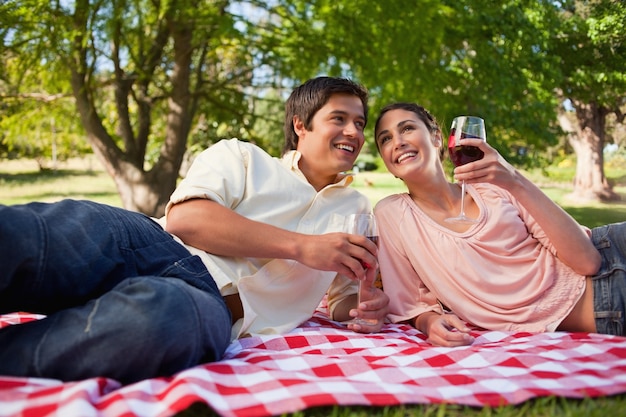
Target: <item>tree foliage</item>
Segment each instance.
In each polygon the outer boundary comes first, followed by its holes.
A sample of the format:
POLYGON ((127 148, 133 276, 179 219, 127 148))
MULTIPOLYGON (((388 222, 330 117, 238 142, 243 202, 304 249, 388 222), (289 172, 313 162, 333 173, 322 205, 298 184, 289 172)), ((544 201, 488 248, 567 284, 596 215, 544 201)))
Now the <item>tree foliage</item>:
MULTIPOLYGON (((626 95, 624 85, 626 54, 624 50, 625 2, 613 0, 566 1, 538 0, 426 0, 412 4, 402 1, 372 3, 365 0, 347 2, 317 1, 277 1, 294 15, 289 27, 308 40, 299 46, 305 61, 319 64, 292 72, 301 76, 317 71, 353 76, 371 88, 374 98, 372 102, 374 112, 387 102, 401 100, 417 101, 431 110, 446 129, 454 115, 471 113, 483 116, 487 120, 489 141, 509 160, 527 165, 541 163, 537 155, 559 142, 562 132, 562 104, 566 99, 573 105, 575 125, 580 126, 577 136, 568 132, 578 158, 577 185, 597 196, 611 195, 602 170, 602 151, 606 138, 610 137, 606 117, 613 114, 612 126, 623 125, 622 109, 626 95), (574 142, 575 137, 586 138, 574 142)), ((291 54, 298 56, 295 45, 291 54)))
MULTIPOLYGON (((293 86, 318 74, 348 76, 370 88, 372 116, 387 102, 399 100, 417 101, 433 111, 445 130, 453 117, 464 112, 480 115, 487 120, 489 142, 514 163, 537 163, 539 153, 558 142, 565 120, 569 121, 568 137, 583 164, 601 155, 603 142, 612 140, 611 128, 623 126, 624 89, 626 5, 619 0, 436 0, 406 1, 256 0, 235 2, 227 0, 51 0, 8 0, 0 5, 1 54, 0 81, 5 146, 16 146, 27 134, 19 131, 17 119, 34 132, 53 111, 58 131, 84 133, 94 151, 115 180, 125 207, 156 215, 161 213, 187 157, 223 137, 235 136, 256 142, 276 156, 282 147, 282 103, 293 86), (77 110, 78 118, 68 111, 68 96, 77 110), (563 112, 562 102, 572 103, 572 113, 563 112)), ((370 134, 370 151, 375 152, 370 134)))
POLYGON ((37 94, 61 94, 73 97, 82 126, 95 153, 115 181, 125 207, 154 215, 161 214, 169 196, 175 187, 190 131, 199 140, 198 114, 203 113, 202 124, 213 129, 221 124, 223 135, 239 134, 250 124, 251 112, 243 87, 250 84, 253 68, 252 57, 246 49, 241 32, 234 28, 235 21, 227 11, 228 1, 174 0, 159 2, 140 0, 86 0, 66 1, 27 0, 5 2, 2 7, 10 29, 3 32, 4 57, 15 66, 3 66, 2 75, 13 96, 27 100, 41 74, 53 74, 60 83, 42 82, 37 94))
MULTIPOLYGON (((24 41, 20 46, 26 53, 18 57, 12 49, 0 48, 3 59, 0 69, 0 92, 2 99, 0 106, 0 156, 5 157, 19 156, 36 159, 43 169, 55 160, 63 160, 83 153, 88 147, 83 138, 84 131, 75 113, 75 107, 69 89, 69 81, 62 78, 58 72, 48 70, 46 63, 54 59, 45 48, 36 48, 24 41)), ((25 33, 32 33, 36 20, 27 17, 31 15, 36 16, 37 11, 26 8, 18 8, 12 13, 6 13, 8 3, 3 3, 0 7, 0 15, 11 21, 2 21, 1 40, 17 42, 14 36, 14 27, 21 26, 25 33)))
POLYGON ((624 118, 623 110, 626 105, 626 55, 626 3, 615 0, 602 0, 584 1, 577 0, 564 2, 560 11, 560 25, 555 28, 550 51, 560 58, 559 65, 561 78, 556 90, 558 98, 570 104, 570 109, 560 107, 558 117, 560 123, 577 155, 577 167, 573 193, 579 198, 609 200, 618 198, 604 175, 603 151, 606 143, 614 141, 615 127, 623 124, 624 118))

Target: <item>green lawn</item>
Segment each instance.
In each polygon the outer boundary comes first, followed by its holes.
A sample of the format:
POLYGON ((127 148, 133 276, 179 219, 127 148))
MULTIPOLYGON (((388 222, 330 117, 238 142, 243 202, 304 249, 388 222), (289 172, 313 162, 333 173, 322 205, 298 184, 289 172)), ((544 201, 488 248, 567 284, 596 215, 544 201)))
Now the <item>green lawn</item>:
MULTIPOLYGON (((118 206, 121 202, 112 179, 100 169, 98 164, 93 158, 58 164, 58 169, 39 172, 36 163, 32 161, 1 161, 0 166, 0 204, 16 204, 32 201, 56 201, 63 198, 88 199, 118 206)), ((375 416, 386 417, 442 417, 446 416, 495 417, 518 417, 525 416, 548 417, 557 416, 580 417, 600 417, 624 415, 626 408, 626 394, 613 397, 577 400, 550 397, 531 400, 517 406, 479 409, 452 405, 418 405, 376 408, 362 407, 334 407, 310 409, 303 412, 294 413, 292 417, 332 416, 339 417, 375 416)), ((622 201, 610 204, 579 204, 568 200, 567 195, 570 191, 567 179, 561 179, 553 172, 548 178, 544 173, 528 173, 529 177, 541 186, 543 190, 581 223, 590 227, 606 223, 626 220, 626 172, 613 172, 607 175, 616 185, 615 190, 622 195, 622 201)), ((387 173, 377 172, 365 172, 357 175, 354 186, 366 194, 374 204, 381 198, 389 194, 405 191, 402 182, 387 173)), ((188 417, 214 415, 205 404, 196 404, 179 415, 188 417)))
MULTIPOLYGON (((121 201, 112 178, 101 169, 98 162, 92 158, 81 160, 74 160, 58 164, 58 169, 40 172, 35 161, 1 161, 0 166, 0 204, 17 204, 32 201, 56 201, 64 198, 87 199, 121 207, 121 201)), ((563 179, 552 169, 551 178, 540 172, 527 173, 529 177, 542 187, 543 191, 567 211, 582 224, 592 227, 608 223, 626 220, 626 167, 623 172, 614 172, 606 174, 615 184, 615 191, 622 195, 622 200, 611 204, 601 203, 577 203, 569 200, 568 195, 571 191, 568 179, 563 179)), ((373 204, 389 194, 406 191, 403 183, 386 172, 362 172, 356 176, 354 186, 368 196, 373 204)))
POLYGON ((18 204, 33 201, 57 201, 64 198, 81 199, 88 199, 116 206, 121 206, 121 201, 112 178, 102 170, 98 162, 92 158, 87 158, 83 160, 73 160, 69 162, 59 163, 56 170, 39 171, 38 166, 34 161, 0 161, 0 204, 18 204))
MULTIPOLYGON (((615 172, 612 177, 615 183, 614 190, 621 195, 621 201, 606 203, 584 203, 573 201, 569 196, 571 189, 568 182, 556 181, 536 173, 526 173, 529 177, 538 184, 549 197, 560 205, 580 223, 589 227, 593 227, 609 223, 626 221, 626 177, 622 175, 616 179, 615 172)), ((387 195, 407 191, 402 182, 385 172, 365 172, 357 175, 354 183, 355 187, 370 197, 373 204, 387 195)))

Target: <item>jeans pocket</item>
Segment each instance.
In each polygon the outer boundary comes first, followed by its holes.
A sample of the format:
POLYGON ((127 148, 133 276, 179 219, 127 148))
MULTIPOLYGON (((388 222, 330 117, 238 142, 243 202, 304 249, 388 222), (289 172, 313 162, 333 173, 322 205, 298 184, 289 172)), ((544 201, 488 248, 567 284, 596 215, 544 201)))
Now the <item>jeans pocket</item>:
POLYGON ((596 329, 598 333, 605 334, 621 336, 623 335, 623 316, 620 311, 596 311, 594 314, 597 329, 596 329))
POLYGON ((219 295, 219 290, 213 278, 200 258, 195 255, 193 255, 186 258, 183 258, 175 262, 164 270, 161 275, 164 277, 171 277, 178 278, 199 289, 219 295))
POLYGON ((605 225, 592 229, 592 237, 596 249, 600 250, 611 247, 611 241, 609 237, 610 231, 610 225, 605 225))

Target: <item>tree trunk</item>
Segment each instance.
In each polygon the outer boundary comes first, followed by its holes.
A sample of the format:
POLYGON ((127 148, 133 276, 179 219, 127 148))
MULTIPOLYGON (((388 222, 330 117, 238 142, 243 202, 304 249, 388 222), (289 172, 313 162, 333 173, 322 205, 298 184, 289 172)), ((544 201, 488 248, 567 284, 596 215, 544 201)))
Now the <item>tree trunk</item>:
POLYGON ((563 110, 559 111, 558 119, 561 127, 567 134, 569 143, 574 149, 577 159, 576 172, 574 180, 572 198, 581 201, 608 201, 619 200, 619 195, 613 191, 604 174, 604 164, 603 153, 605 132, 604 128, 607 112, 604 108, 596 103, 587 103, 573 102, 576 109, 576 117, 571 113, 567 113, 563 110))
MULTIPOLYGON (((174 60, 170 76, 171 90, 168 100, 167 119, 164 143, 160 150, 159 158, 149 171, 145 169, 144 164, 147 140, 150 133, 150 109, 146 99, 139 101, 136 124, 132 122, 128 102, 129 94, 138 97, 150 89, 135 78, 129 78, 116 64, 114 89, 116 106, 118 111, 118 135, 123 139, 124 149, 120 148, 106 128, 96 106, 96 96, 101 93, 93 81, 94 74, 88 64, 88 53, 85 40, 87 23, 86 5, 82 4, 76 10, 73 21, 78 29, 74 40, 73 63, 70 67, 72 88, 78 110, 89 141, 95 154, 115 183, 124 208, 156 217, 163 215, 165 207, 176 185, 194 112, 190 89, 190 72, 193 49, 193 24, 184 25, 171 22, 163 27, 154 46, 157 50, 151 57, 158 63, 169 35, 173 38, 174 60), (143 93, 132 94, 134 86, 143 93), (140 126, 135 133, 133 125, 140 126)), ((148 61, 146 74, 155 68, 156 63, 148 61)))
MULTIPOLYGON (((89 141, 95 154, 115 183, 124 208, 157 217, 163 215, 165 206, 171 194, 175 188, 179 170, 186 147, 188 129, 177 129, 173 132, 168 132, 167 139, 168 146, 164 146, 161 150, 159 160, 150 171, 144 171, 142 162, 138 162, 119 148, 104 127, 90 98, 84 75, 73 69, 72 84, 78 110, 89 141)), ((183 108, 179 113, 185 114, 187 110, 183 108)))
POLYGON ((137 169, 133 166, 127 166, 127 168, 113 177, 115 182, 124 207, 130 210, 137 211, 155 217, 163 216, 165 207, 171 194, 175 188, 177 177, 177 171, 167 171, 164 169, 158 172, 154 170, 146 172, 137 169))

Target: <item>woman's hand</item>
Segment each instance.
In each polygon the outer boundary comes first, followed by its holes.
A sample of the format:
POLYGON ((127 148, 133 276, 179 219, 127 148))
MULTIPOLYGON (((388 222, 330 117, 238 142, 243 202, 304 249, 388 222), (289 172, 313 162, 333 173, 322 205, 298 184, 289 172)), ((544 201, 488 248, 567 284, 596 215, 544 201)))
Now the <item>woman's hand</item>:
POLYGON ((525 177, 505 160, 497 151, 484 141, 473 139, 463 139, 460 144, 479 147, 484 153, 484 158, 455 168, 455 179, 469 183, 487 182, 506 190, 517 199, 540 226, 554 247, 558 258, 579 274, 586 276, 594 275, 599 269, 601 262, 600 254, 595 248, 587 233, 570 215, 547 196, 533 183, 525 177))
POLYGON ((463 346, 472 344, 475 339, 471 336, 469 327, 467 327, 463 321, 453 314, 441 314, 434 312, 426 312, 417 317, 415 321, 415 327, 427 335, 428 339, 427 341, 434 345, 448 347, 463 346))
POLYGON ((348 327, 355 332, 368 333, 380 332, 388 312, 389 297, 380 289, 374 286, 374 281, 377 271, 373 268, 368 268, 366 275, 366 280, 362 281, 361 302, 356 308, 352 308, 349 313, 352 318, 358 318, 372 324, 349 323, 348 327))
POLYGON ((456 181, 464 181, 468 183, 488 182, 508 190, 519 184, 519 175, 516 169, 510 164, 492 147, 486 142, 480 139, 464 139, 459 142, 465 146, 473 146, 479 148, 484 154, 484 158, 455 168, 454 173, 454 177, 456 181))

